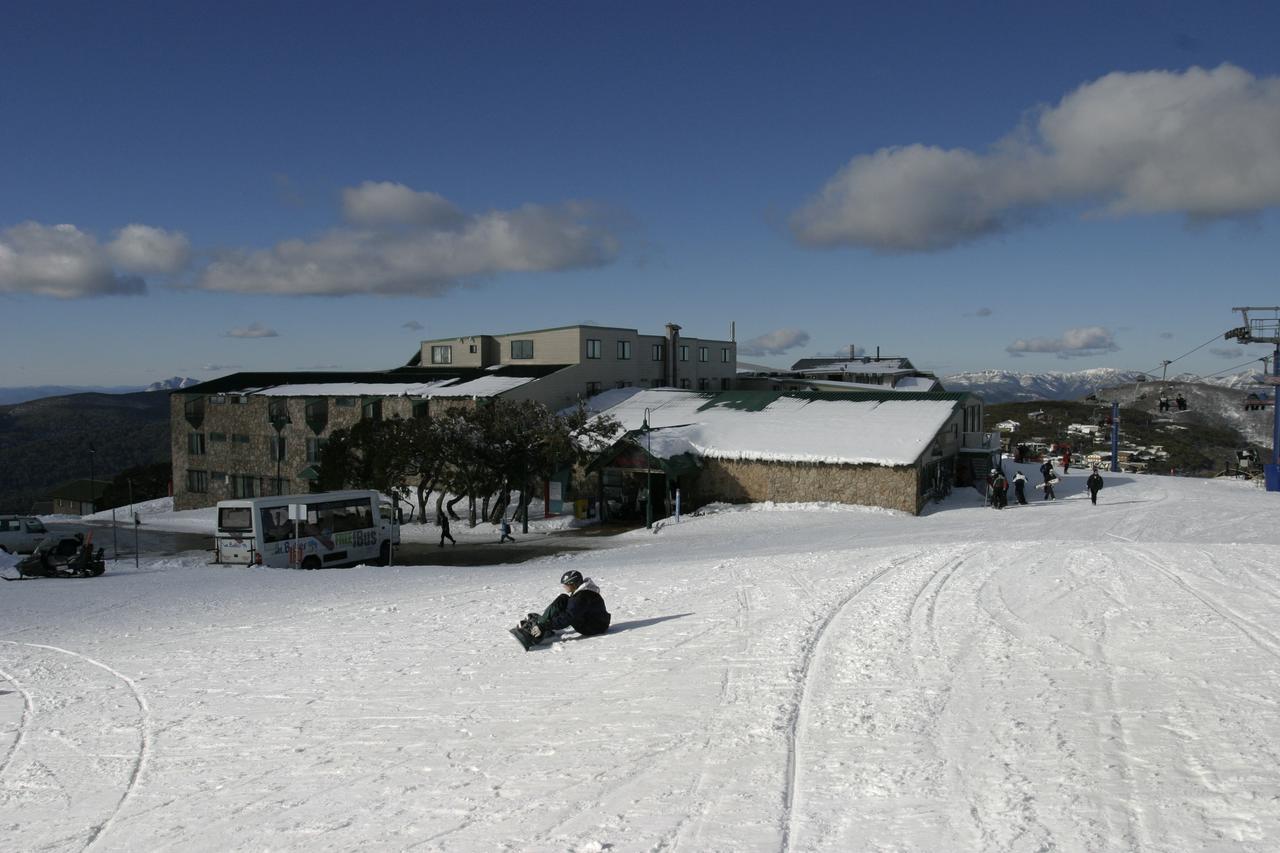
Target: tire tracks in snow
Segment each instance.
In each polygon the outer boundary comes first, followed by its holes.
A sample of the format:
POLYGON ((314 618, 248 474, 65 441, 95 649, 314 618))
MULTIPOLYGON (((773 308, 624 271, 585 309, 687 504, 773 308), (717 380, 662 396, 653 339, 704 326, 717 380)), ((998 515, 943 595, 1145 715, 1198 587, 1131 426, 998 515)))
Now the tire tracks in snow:
POLYGON ((0 764, 0 779, 3 779, 5 773, 20 750, 29 725, 34 716, 34 703, 32 697, 25 687, 16 677, 0 668, 0 677, 12 683, 22 697, 23 703, 23 708, 15 738, 0 764))
MULTIPOLYGON (((847 609, 881 581, 898 573, 905 567, 933 551, 924 549, 891 559, 885 566, 876 570, 850 591, 831 609, 812 635, 803 653, 800 666, 801 676, 796 700, 791 712, 787 727, 787 752, 785 781, 783 794, 782 833, 779 849, 784 853, 791 851, 797 830, 793 825, 800 788, 799 759, 800 739, 806 724, 807 708, 811 704, 815 667, 829 629, 847 609)), ((944 559, 943 564, 932 573, 914 597, 908 612, 908 621, 926 590, 946 571, 948 579, 964 560, 953 553, 944 559)))
MULTIPOLYGON (((132 678, 104 663, 88 656, 71 650, 47 644, 29 643, 10 640, 0 640, 3 644, 51 651, 81 660, 110 674, 125 684, 130 690, 141 713, 138 753, 131 769, 123 792, 108 816, 90 829, 88 836, 81 850, 85 853, 93 848, 115 824, 119 816, 140 787, 152 750, 152 715, 144 694, 132 678)), ((11 753, 5 764, 16 754, 16 748, 11 753)), ((24 697, 31 703, 30 695, 24 691, 24 697)))

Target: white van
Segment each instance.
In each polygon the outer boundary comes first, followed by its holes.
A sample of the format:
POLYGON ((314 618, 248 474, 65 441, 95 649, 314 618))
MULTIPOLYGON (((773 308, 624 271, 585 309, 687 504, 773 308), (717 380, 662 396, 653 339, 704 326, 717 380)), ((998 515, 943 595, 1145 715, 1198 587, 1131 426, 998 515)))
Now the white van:
POLYGON ((39 519, 32 516, 0 515, 0 547, 11 553, 31 553, 48 535, 48 531, 39 519))
POLYGON ((393 546, 400 543, 399 521, 390 503, 382 503, 379 492, 370 489, 228 500, 218 502, 215 563, 315 569, 327 566, 346 566, 368 563, 383 565, 390 564, 393 546), (290 519, 290 506, 299 506, 306 518, 290 519))

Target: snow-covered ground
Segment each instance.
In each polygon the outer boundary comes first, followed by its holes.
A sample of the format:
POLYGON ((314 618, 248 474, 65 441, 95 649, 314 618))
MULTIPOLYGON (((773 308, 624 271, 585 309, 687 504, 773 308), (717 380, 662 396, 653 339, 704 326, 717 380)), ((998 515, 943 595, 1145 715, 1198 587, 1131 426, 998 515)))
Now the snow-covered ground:
POLYGON ((0 583, 0 846, 11 850, 910 851, 1276 850, 1280 833, 1280 658, 1279 495, 1234 482, 1110 475, 1096 508, 1082 494, 1083 475, 1071 472, 1056 500, 995 512, 960 492, 922 517, 832 506, 730 508, 606 540, 612 547, 507 566, 362 568, 313 572, 211 567, 202 555, 111 566, 101 579, 0 583), (548 601, 568 567, 596 578, 614 615, 613 631, 597 638, 568 637, 526 654, 505 631, 518 617, 548 601))

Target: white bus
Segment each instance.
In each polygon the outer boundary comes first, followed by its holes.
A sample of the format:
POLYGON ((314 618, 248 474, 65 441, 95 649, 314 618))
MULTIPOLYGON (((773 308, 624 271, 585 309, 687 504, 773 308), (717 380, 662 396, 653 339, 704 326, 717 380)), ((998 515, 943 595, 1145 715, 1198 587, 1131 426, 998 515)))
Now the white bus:
POLYGON ((386 565, 391 562, 392 547, 400 542, 398 516, 390 502, 383 503, 377 490, 355 490, 220 501, 217 506, 217 530, 215 540, 215 563, 309 569, 367 563, 386 565), (290 505, 302 505, 306 519, 290 520, 290 505))

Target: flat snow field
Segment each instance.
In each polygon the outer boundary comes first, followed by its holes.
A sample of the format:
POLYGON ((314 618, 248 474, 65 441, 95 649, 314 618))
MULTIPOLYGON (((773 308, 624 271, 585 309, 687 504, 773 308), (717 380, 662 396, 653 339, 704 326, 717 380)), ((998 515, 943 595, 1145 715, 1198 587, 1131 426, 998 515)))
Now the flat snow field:
POLYGON ((205 566, 203 554, 112 565, 101 579, 0 583, 0 848, 17 851, 441 850, 446 851, 1276 851, 1280 845, 1280 499, 1249 484, 1110 474, 1096 508, 1082 493, 1084 476, 1073 472, 1059 487, 1060 500, 992 511, 966 490, 917 517, 833 505, 727 508, 603 541, 601 549, 501 567, 369 567, 311 572, 205 566), (596 579, 613 614, 614 628, 601 638, 566 637, 525 654, 506 629, 557 593, 560 573, 573 567, 596 579))

